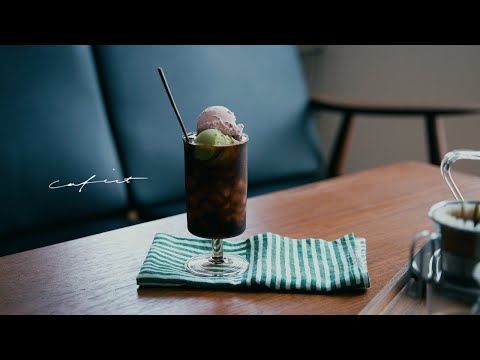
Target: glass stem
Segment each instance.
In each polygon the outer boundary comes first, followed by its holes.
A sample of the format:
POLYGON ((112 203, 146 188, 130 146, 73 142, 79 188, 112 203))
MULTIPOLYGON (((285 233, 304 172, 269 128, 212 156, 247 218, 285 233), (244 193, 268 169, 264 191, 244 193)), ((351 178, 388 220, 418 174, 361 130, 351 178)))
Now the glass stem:
POLYGON ((211 260, 214 264, 220 264, 224 262, 223 253, 223 240, 221 239, 212 239, 212 248, 213 252, 211 260))

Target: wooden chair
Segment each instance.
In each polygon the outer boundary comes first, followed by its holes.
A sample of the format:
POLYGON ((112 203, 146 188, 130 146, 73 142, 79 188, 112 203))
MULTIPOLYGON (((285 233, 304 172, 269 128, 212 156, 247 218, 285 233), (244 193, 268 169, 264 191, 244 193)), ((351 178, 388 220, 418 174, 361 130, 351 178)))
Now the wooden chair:
POLYGON ((480 112, 480 105, 456 104, 435 104, 397 103, 378 103, 349 100, 336 98, 324 95, 314 94, 311 97, 311 105, 314 110, 321 111, 326 110, 339 112, 343 115, 334 145, 331 158, 328 167, 328 176, 331 177, 340 175, 344 172, 345 164, 354 123, 356 115, 382 115, 395 117, 396 116, 410 116, 423 117, 425 124, 429 158, 431 164, 440 165, 441 160, 447 151, 447 146, 443 120, 438 118, 438 116, 456 115, 466 115, 480 112))

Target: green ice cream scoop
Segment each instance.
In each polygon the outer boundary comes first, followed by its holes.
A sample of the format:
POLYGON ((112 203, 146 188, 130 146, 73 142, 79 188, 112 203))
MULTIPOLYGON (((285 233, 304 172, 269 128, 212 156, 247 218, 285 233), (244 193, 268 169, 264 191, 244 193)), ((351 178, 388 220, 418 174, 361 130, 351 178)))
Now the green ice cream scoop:
POLYGON ((232 144, 235 142, 231 136, 223 134, 220 130, 216 129, 207 129, 198 134, 195 139, 195 143, 203 145, 209 145, 204 147, 202 146, 196 147, 195 152, 195 157, 200 160, 209 160, 215 154, 215 149, 209 146, 226 145, 232 144))
POLYGON ((235 143, 231 136, 223 134, 220 130, 216 129, 208 129, 203 131, 195 137, 195 142, 198 143, 208 145, 227 145, 235 143))

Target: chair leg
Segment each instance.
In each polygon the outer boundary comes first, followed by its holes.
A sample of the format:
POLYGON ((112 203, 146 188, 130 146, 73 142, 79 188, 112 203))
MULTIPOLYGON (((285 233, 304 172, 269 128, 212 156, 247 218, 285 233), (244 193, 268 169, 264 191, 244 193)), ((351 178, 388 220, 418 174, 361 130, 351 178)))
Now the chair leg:
POLYGON ((436 165, 440 165, 442 158, 446 154, 447 150, 447 145, 445 132, 444 127, 443 120, 437 119, 435 114, 426 114, 425 117, 426 132, 428 145, 429 159, 431 164, 436 165))
POLYGON ((345 112, 335 141, 329 166, 329 177, 337 176, 343 174, 345 167, 347 157, 348 149, 350 145, 351 141, 352 130, 354 121, 354 117, 352 112, 345 112))

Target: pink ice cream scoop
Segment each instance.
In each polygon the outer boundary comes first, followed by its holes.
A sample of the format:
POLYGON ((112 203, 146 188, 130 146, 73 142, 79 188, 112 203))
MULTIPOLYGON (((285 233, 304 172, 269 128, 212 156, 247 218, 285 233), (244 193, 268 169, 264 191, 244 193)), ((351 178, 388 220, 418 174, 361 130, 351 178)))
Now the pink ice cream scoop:
POLYGON ((223 134, 232 136, 235 140, 241 140, 243 132, 244 124, 236 124, 236 118, 233 112, 232 112, 227 108, 223 106, 212 106, 205 109, 199 116, 197 124, 197 135, 204 130, 211 129, 216 129, 220 130, 223 134))

